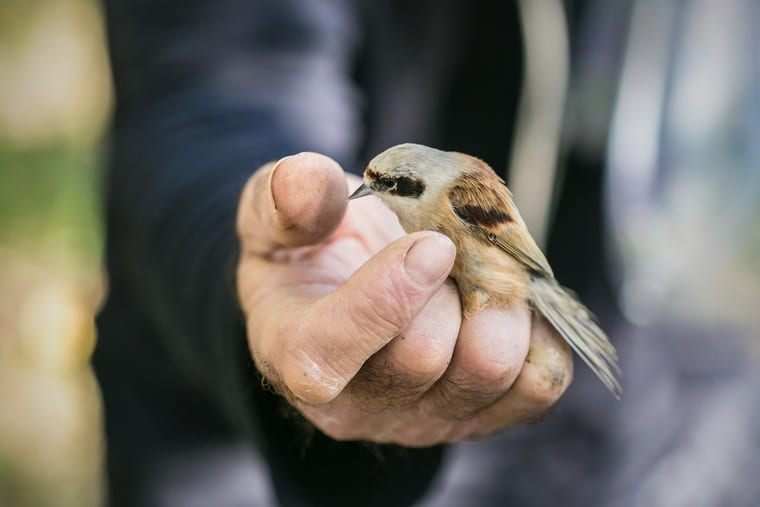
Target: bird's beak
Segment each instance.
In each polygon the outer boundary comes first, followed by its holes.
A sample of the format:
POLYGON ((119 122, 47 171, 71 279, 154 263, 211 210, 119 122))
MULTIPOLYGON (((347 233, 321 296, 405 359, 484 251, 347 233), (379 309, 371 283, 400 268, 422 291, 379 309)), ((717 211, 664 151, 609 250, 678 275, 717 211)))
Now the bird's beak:
POLYGON ((352 200, 372 194, 372 190, 369 186, 363 183, 348 197, 348 200, 352 200))

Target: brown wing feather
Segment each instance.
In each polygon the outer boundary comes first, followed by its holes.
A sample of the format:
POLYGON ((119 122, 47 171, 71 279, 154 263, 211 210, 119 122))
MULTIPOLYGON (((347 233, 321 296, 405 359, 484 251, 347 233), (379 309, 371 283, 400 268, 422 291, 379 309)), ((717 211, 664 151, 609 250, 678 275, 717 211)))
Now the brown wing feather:
POLYGON ((462 154, 468 159, 470 170, 449 191, 448 197, 453 209, 460 219, 475 227, 493 244, 533 271, 545 275, 554 276, 545 257, 529 233, 512 200, 510 192, 503 182, 485 162, 462 154))
POLYGON ((465 176, 466 181, 458 181, 449 191, 448 196, 452 207, 458 217, 470 226, 473 233, 490 242, 535 273, 545 276, 531 276, 529 298, 532 305, 546 318, 618 399, 622 391, 618 377, 620 373, 615 350, 589 310, 579 302, 573 294, 555 281, 549 264, 529 233, 512 200, 510 192, 487 164, 471 157, 459 154, 462 164, 470 169, 465 176))

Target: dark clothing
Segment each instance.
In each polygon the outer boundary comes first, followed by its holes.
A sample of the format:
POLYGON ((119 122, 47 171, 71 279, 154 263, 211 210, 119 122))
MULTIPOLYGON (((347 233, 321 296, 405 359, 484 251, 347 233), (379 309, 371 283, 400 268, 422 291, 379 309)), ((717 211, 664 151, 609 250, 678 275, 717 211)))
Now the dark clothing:
POLYGON ((513 5, 484 2, 473 9, 460 2, 418 2, 417 9, 404 2, 368 2, 361 8, 348 1, 157 2, 112 0, 105 5, 117 97, 108 182, 107 257, 111 293, 99 319, 100 339, 94 362, 104 392, 109 443, 109 470, 114 503, 140 503, 146 470, 162 456, 202 442, 242 439, 244 428, 266 455, 276 487, 287 503, 354 504, 402 505, 421 495, 437 469, 442 449, 379 449, 358 443, 338 444, 317 435, 304 449, 303 428, 284 423, 276 398, 258 388, 234 297, 233 274, 236 246, 233 223, 241 185, 260 164, 305 149, 330 155, 354 172, 369 155, 395 143, 411 141, 477 154, 498 168, 505 168, 520 79, 520 34, 513 5))
MULTIPOLYGON (((280 0, 254 1, 233 0, 201 1, 105 0, 110 49, 117 98, 107 176, 107 264, 110 282, 108 299, 98 319, 99 339, 93 362, 103 391, 108 442, 108 475, 112 505, 248 505, 273 501, 245 490, 256 484, 255 472, 271 481, 282 505, 407 505, 421 499, 432 483, 443 490, 440 467, 465 449, 484 449, 477 443, 454 448, 412 449, 332 441, 283 413, 281 400, 261 387, 246 345, 245 331, 235 297, 234 274, 237 246, 233 221, 242 184, 260 164, 303 150, 328 154, 354 173, 376 152, 399 142, 416 142, 477 155, 497 169, 507 167, 522 74, 522 40, 515 6, 511 2, 280 0), (222 484, 224 495, 193 503, 177 492, 215 483, 222 484), (253 474, 230 486, 230 462, 253 474), (205 448, 208 468, 194 469, 192 463, 205 448)), ((629 485, 615 483, 615 465, 624 446, 609 429, 620 423, 621 410, 586 371, 577 368, 576 381, 554 417, 540 426, 495 437, 474 478, 446 499, 427 497, 433 505, 557 505, 600 505, 629 485)), ((566 176, 548 256, 560 280, 580 291, 609 327, 621 326, 603 272, 601 201, 602 152, 578 155, 569 143, 565 152, 566 176)), ((647 339, 646 355, 669 363, 659 344, 647 339)), ((640 458, 644 465, 657 450, 640 458)))

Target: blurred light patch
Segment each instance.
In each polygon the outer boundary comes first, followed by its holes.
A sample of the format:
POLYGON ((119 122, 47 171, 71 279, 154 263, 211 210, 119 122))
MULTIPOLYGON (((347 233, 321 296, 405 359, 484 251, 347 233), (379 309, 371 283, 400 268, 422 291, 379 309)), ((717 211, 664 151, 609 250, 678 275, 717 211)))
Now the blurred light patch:
POLYGON ((557 175, 557 166, 563 110, 565 105, 569 68, 569 45, 567 21, 562 2, 555 0, 536 2, 532 0, 523 0, 518 3, 524 41, 525 72, 509 171, 509 184, 527 226, 540 246, 545 246, 553 203, 554 182, 557 175))
POLYGON ((608 160, 607 202, 615 248, 621 262, 621 299, 625 313, 634 323, 643 324, 674 317, 694 323, 724 324, 746 327, 753 338, 760 334, 760 316, 756 310, 760 299, 760 92, 760 60, 756 59, 760 38, 754 23, 760 10, 756 2, 748 0, 711 1, 699 0, 681 3, 640 1, 635 2, 612 130, 608 160))
POLYGON ((98 145, 109 116, 111 94, 101 15, 96 0, 0 0, 0 407, 0 506, 61 506, 94 507, 102 504, 104 486, 102 479, 103 445, 100 394, 88 362, 96 339, 92 316, 101 298, 104 283, 100 265, 101 243, 98 197, 98 145))
POLYGON ((45 266, 33 264, 15 252, 0 249, 0 279, 3 288, 0 298, 0 405, 0 505, 17 506, 99 506, 102 493, 101 466, 103 450, 99 392, 88 363, 95 339, 92 312, 97 296, 45 266))
POLYGON ((106 52, 103 43, 103 29, 97 4, 89 0, 22 1, 16 0, 3 0, 0 4, 0 34, 7 30, 6 36, 0 36, 0 142, 23 147, 34 146, 44 142, 56 142, 62 139, 71 142, 91 142, 98 137, 110 105, 111 91, 106 52), (14 26, 18 21, 26 26, 14 26))

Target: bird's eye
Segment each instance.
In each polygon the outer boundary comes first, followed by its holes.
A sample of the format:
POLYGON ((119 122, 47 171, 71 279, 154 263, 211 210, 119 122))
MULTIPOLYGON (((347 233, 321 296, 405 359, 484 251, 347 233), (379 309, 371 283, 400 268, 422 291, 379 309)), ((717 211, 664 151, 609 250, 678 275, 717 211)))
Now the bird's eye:
POLYGON ((378 180, 380 184, 380 185, 386 188, 388 188, 393 187, 395 183, 395 179, 390 177, 382 177, 378 180))

